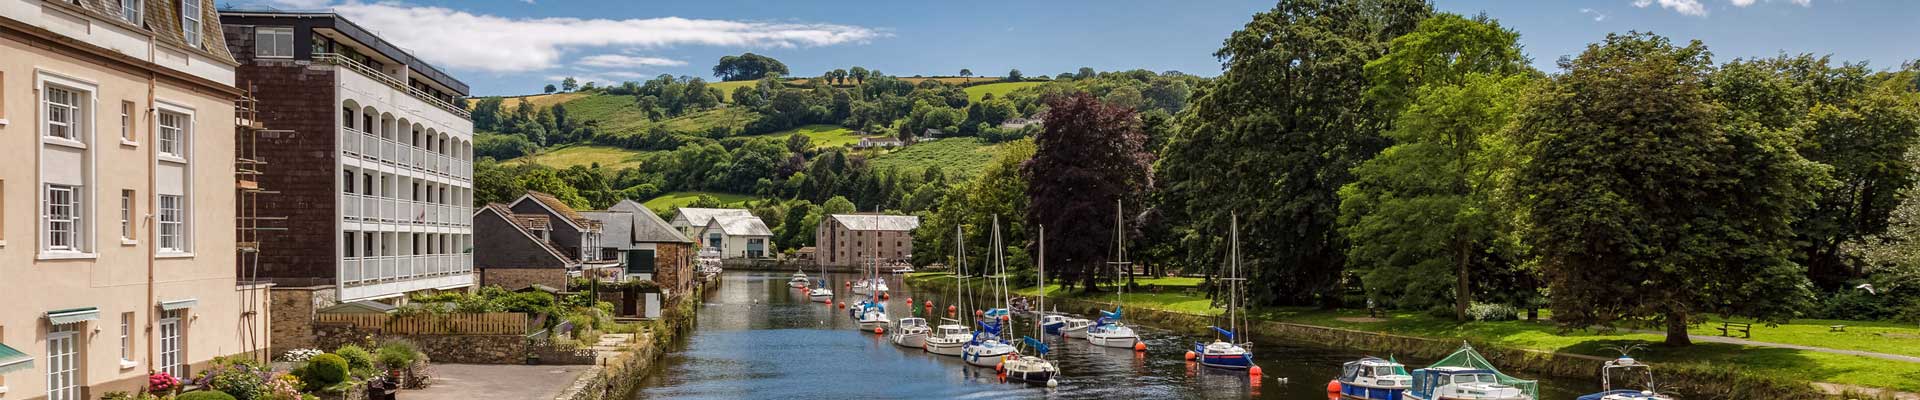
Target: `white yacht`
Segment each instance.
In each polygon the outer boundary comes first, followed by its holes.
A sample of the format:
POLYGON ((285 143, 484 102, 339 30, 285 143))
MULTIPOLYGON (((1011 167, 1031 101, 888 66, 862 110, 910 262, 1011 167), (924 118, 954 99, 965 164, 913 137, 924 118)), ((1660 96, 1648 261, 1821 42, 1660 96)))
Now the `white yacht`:
POLYGON ((890 341, 897 346, 913 348, 926 348, 927 339, 931 330, 925 318, 909 317, 897 321, 889 334, 890 341))

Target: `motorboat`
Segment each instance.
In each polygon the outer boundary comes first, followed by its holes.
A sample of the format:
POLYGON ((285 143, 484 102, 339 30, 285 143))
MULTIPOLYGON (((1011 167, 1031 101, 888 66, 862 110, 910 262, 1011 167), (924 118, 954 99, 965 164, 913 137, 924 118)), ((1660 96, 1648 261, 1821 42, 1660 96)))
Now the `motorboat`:
POLYGON ((1067 316, 1055 313, 1048 313, 1040 317, 1039 320, 1044 332, 1050 334, 1059 335, 1061 329, 1065 324, 1067 316))
POLYGON ((934 328, 933 332, 924 338, 924 347, 925 351, 936 354, 950 356, 961 356, 963 347, 972 339, 973 335, 972 331, 958 321, 951 319, 942 319, 943 324, 934 328))
POLYGON ((1103 316, 1085 330, 1086 339, 1095 346, 1120 348, 1134 348, 1139 339, 1132 328, 1120 321, 1124 311, 1118 307, 1112 312, 1101 310, 1103 316))
POLYGON ((969 364, 974 366, 991 368, 996 367, 1009 355, 1017 353, 1015 347, 1001 338, 1001 324, 996 320, 983 320, 977 322, 982 329, 974 333, 973 339, 962 346, 962 359, 969 364))
POLYGON ((1411 388, 1412 378, 1403 365, 1391 360, 1386 360, 1375 357, 1367 357, 1360 360, 1345 363, 1341 374, 1337 380, 1340 385, 1340 393, 1343 399, 1366 400, 1401 400, 1407 390, 1411 388))
POLYGON ((1061 327, 1057 330, 1061 336, 1068 338, 1082 339, 1087 337, 1087 329, 1093 325, 1093 321, 1085 318, 1070 317, 1066 317, 1061 327))
POLYGON ((803 272, 797 271, 789 278, 789 286, 795 288, 804 288, 808 287, 810 283, 810 278, 803 272))
POLYGON ((1601 370, 1601 379, 1602 391, 1578 397, 1577 400, 1674 400, 1673 396, 1657 392, 1654 382, 1651 367, 1626 355, 1621 355, 1618 359, 1608 361, 1601 370), (1632 389, 1626 383, 1631 381, 1633 376, 1640 376, 1644 378, 1644 390, 1632 389), (1616 389, 1612 378, 1617 373, 1623 375, 1621 388, 1616 389))
POLYGON ((931 330, 926 319, 915 317, 901 319, 894 324, 889 334, 889 338, 892 343, 899 346, 913 348, 924 348, 931 330))
POLYGON ((860 329, 864 331, 870 331, 876 328, 884 328, 891 324, 891 320, 886 313, 884 304, 876 302, 873 298, 869 298, 858 303, 854 306, 849 308, 852 315, 856 320, 860 329))
POLYGON ((831 303, 834 293, 830 286, 826 282, 823 278, 819 283, 810 289, 808 293, 809 299, 811 301, 831 303))
POLYGON ((1412 371, 1412 383, 1409 390, 1405 392, 1405 398, 1415 400, 1531 400, 1535 398, 1522 388, 1501 383, 1496 370, 1465 367, 1434 367, 1412 371))

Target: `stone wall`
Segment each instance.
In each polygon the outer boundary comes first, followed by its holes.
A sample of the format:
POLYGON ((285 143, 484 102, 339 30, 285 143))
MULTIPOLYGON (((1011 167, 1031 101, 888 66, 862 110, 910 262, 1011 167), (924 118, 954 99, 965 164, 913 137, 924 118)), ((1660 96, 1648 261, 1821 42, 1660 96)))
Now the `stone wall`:
POLYGON ((306 287, 274 287, 271 291, 270 321, 271 345, 270 353, 276 356, 288 350, 306 348, 315 348, 317 344, 313 328, 313 323, 317 310, 337 304, 338 300, 337 290, 332 286, 310 286, 306 287))
POLYGON ((568 280, 565 270, 558 268, 485 268, 480 270, 480 286, 499 286, 508 290, 515 290, 528 287, 536 283, 562 290, 567 290, 568 280))
POLYGON ((347 344, 364 344, 397 338, 411 341, 435 363, 484 364, 523 364, 528 351, 528 341, 523 335, 386 335, 377 328, 362 329, 350 324, 319 323, 314 325, 316 349, 331 350, 347 344))

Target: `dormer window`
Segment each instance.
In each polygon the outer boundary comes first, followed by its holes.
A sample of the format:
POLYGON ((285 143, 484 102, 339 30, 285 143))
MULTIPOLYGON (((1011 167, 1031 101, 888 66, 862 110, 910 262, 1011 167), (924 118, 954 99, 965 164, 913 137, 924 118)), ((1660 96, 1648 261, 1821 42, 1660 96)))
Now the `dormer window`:
POLYGON ((140 25, 142 20, 143 0, 118 0, 120 7, 119 12, 122 19, 128 22, 136 25, 140 25))
POLYGON ((202 28, 201 24, 202 14, 202 6, 199 0, 181 0, 181 14, 182 20, 181 25, 183 33, 183 37, 188 45, 197 48, 202 48, 202 28))

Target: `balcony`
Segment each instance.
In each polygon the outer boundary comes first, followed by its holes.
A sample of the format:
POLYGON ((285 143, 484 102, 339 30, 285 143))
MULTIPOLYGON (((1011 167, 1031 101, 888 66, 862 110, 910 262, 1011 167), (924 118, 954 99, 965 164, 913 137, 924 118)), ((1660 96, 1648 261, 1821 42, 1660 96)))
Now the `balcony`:
POLYGON ((437 254, 429 255, 372 256, 364 257, 346 257, 341 259, 340 268, 341 281, 348 285, 361 285, 420 279, 471 273, 471 254, 437 254))
POLYGON ((351 193, 342 193, 340 201, 341 216, 348 222, 406 224, 440 227, 471 227, 471 207, 387 198, 351 193))
POLYGON ((343 155, 375 162, 425 174, 443 177, 463 182, 471 182, 471 163, 454 157, 436 152, 429 152, 424 149, 351 128, 342 127, 340 135, 340 148, 343 155))
POLYGON ((452 104, 435 97, 428 93, 412 87, 394 77, 341 55, 333 53, 318 53, 313 55, 313 61, 334 64, 357 72, 389 86, 396 90, 404 92, 421 101, 452 113, 462 118, 471 119, 470 112, 463 107, 452 104))

